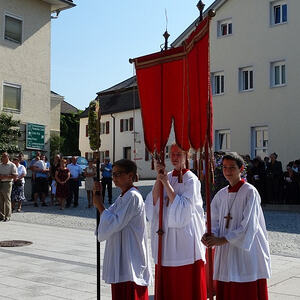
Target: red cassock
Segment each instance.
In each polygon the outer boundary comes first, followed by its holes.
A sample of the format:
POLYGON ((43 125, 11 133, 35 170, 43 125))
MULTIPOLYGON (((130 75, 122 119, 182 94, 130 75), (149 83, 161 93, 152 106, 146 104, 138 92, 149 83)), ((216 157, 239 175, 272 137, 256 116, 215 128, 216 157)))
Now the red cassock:
POLYGON ((113 284, 111 284, 112 300, 148 300, 148 290, 147 286, 140 286, 135 283, 136 282, 129 281, 128 282, 124 282, 113 284))
MULTIPOLYGON (((199 260, 192 264, 182 266, 172 267, 162 266, 162 276, 161 295, 161 299, 170 300, 207 300, 205 273, 205 266, 202 260, 199 260), (174 286, 179 288, 173 289, 174 286)), ((155 267, 157 270, 157 265, 155 267)))
POLYGON ((266 279, 261 279, 251 282, 227 282, 217 281, 217 300, 268 300, 267 281, 266 279))

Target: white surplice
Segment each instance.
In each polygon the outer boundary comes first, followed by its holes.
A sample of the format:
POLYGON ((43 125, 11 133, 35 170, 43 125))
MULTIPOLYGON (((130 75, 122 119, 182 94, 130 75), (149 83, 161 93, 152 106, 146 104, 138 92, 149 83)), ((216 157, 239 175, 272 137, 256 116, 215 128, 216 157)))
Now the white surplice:
POLYGON ((143 199, 140 193, 133 187, 122 196, 119 196, 113 204, 101 214, 100 223, 98 229, 98 238, 100 242, 106 240, 106 244, 103 265, 103 280, 107 283, 116 283, 130 281, 134 281, 137 285, 146 286, 151 284, 152 278, 149 251, 147 243, 147 235, 146 222, 145 207, 143 199))
POLYGON ((214 269, 214 279, 226 282, 249 282, 269 278, 271 274, 270 257, 270 253, 265 222, 263 212, 260 204, 261 200, 258 192, 254 186, 245 182, 240 188, 237 193, 228 193, 228 186, 220 190, 215 196, 211 204, 212 231, 215 236, 220 237, 225 237, 229 243, 215 248, 214 269), (230 214, 231 216, 229 227, 226 229, 226 217, 231 206, 230 214))
MULTIPOLYGON (((183 176, 183 183, 178 183, 178 176, 172 176, 172 172, 168 173, 169 181, 176 194, 174 201, 167 206, 167 196, 164 191, 163 227, 162 262, 162 266, 181 266, 191 264, 200 259, 205 262, 205 247, 201 242, 201 238, 205 231, 205 223, 204 218, 203 203, 201 195, 201 185, 199 180, 191 171, 187 171, 183 176)), ((160 201, 159 199, 154 207, 152 192, 150 192, 145 200, 147 218, 151 224, 151 239, 152 253, 155 263, 157 263, 158 241, 158 236, 157 232, 159 223, 159 211, 160 201)))

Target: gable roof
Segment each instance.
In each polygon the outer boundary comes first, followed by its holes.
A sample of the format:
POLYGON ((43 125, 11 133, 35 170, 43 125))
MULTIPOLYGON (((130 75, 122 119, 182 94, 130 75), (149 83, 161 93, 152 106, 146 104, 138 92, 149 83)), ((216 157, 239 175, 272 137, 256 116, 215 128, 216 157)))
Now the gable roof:
POLYGON ((109 88, 104 90, 97 93, 98 95, 99 96, 100 96, 111 93, 115 92, 119 92, 134 88, 135 87, 137 87, 136 78, 136 76, 133 76, 109 88))
POLYGON ((78 113, 78 109, 76 107, 65 101, 62 101, 61 104, 61 113, 63 114, 78 113))

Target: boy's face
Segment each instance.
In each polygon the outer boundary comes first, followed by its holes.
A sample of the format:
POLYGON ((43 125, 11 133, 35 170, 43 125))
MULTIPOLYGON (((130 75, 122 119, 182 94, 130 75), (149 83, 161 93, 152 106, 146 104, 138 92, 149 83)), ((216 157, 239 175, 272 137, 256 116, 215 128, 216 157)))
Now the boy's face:
POLYGON ((244 167, 243 165, 240 169, 238 166, 235 160, 224 159, 223 162, 223 173, 226 179, 231 183, 239 180, 240 178, 241 172, 243 171, 244 167))
POLYGON ((185 155, 185 154, 178 146, 174 145, 173 145, 170 150, 170 159, 172 164, 175 168, 176 169, 184 168, 185 160, 186 160, 185 155))
POLYGON ((133 183, 133 175, 132 173, 128 173, 128 175, 123 169, 118 166, 114 166, 112 170, 112 176, 114 184, 121 189, 133 183))

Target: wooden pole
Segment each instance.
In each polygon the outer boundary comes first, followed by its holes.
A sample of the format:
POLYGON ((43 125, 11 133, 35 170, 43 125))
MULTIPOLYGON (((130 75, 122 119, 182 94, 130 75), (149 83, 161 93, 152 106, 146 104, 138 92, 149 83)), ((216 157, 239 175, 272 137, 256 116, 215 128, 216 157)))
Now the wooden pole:
MULTIPOLYGON (((101 256, 100 253, 100 243, 97 237, 96 247, 97 253, 97 300, 100 300, 101 298, 101 275, 100 260, 101 256)), ((96 165, 96 179, 98 183, 100 180, 100 151, 98 151, 98 155, 96 165)), ((98 229, 100 221, 100 214, 97 208, 96 210, 96 215, 97 229, 98 229)))

